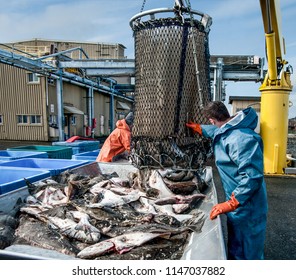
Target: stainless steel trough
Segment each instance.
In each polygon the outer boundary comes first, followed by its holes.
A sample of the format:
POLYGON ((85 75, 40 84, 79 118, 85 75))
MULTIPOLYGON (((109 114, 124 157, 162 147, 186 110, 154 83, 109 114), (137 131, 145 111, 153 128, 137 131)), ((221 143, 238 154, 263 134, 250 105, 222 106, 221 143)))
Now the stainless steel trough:
MULTIPOLYGON (((213 205, 217 203, 217 195, 213 179, 211 167, 206 167, 205 180, 209 186, 205 193, 206 197, 199 206, 199 210, 203 211, 206 215, 206 219, 201 233, 192 233, 189 239, 181 259, 186 260, 222 260, 226 259, 226 255, 220 216, 212 222, 209 218, 210 211, 213 205)), ((72 258, 57 252, 30 246, 12 245, 0 251, 0 259, 70 259, 72 258)), ((73 171, 81 174, 98 175, 100 172, 105 173, 109 173, 116 172, 120 177, 125 178, 130 171, 137 171, 135 167, 129 163, 94 163, 96 162, 73 169, 73 171)), ((11 210, 19 198, 25 198, 28 194, 27 186, 0 196, 0 211, 7 212, 11 210)))

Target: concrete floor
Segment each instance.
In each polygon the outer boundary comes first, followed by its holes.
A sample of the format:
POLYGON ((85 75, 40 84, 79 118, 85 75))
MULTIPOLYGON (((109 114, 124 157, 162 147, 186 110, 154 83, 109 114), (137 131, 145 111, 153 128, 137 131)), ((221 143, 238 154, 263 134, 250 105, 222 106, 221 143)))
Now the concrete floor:
MULTIPOLYGON (((265 260, 296 260, 296 214, 296 175, 290 175, 288 176, 265 176, 267 186, 268 202, 269 207, 265 248, 265 260)), ((19 142, 15 141, 0 141, 0 150, 4 150, 10 147, 33 145, 52 145, 48 142, 29 142, 23 141, 19 142)), ((214 180, 219 202, 225 201, 223 190, 221 184, 220 178, 213 162, 209 162, 209 164, 213 169, 214 180)), ((223 230, 225 237, 225 242, 227 242, 227 232, 225 224, 226 220, 223 214, 222 220, 223 230)))

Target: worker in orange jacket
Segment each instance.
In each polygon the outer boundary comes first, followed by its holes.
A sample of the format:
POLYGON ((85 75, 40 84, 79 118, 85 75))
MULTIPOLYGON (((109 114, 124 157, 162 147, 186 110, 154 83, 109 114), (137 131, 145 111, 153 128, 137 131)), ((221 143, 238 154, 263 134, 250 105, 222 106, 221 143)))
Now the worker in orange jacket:
POLYGON ((121 155, 125 155, 130 152, 131 134, 131 130, 133 122, 133 113, 131 112, 124 118, 126 119, 118 120, 116 124, 116 127, 108 137, 105 141, 96 160, 98 162, 112 162, 117 156, 117 158, 121 155))

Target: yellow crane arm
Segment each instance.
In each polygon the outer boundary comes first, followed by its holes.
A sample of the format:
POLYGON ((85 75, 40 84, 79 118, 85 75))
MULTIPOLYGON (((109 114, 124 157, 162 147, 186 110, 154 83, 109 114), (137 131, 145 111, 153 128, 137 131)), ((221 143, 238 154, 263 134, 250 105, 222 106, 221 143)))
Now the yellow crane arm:
POLYGON ((270 81, 276 81, 278 74, 278 69, 283 67, 286 63, 284 59, 285 51, 285 44, 283 36, 282 38, 281 20, 281 16, 279 0, 260 0, 260 3, 263 21, 265 33, 266 41, 266 46, 267 54, 266 54, 268 62, 268 73, 270 81))
POLYGON ((286 69, 285 64, 288 63, 284 60, 285 50, 285 43, 282 36, 280 7, 279 0, 260 0, 261 10, 265 32, 266 44, 266 54, 268 62, 268 70, 264 80, 260 88, 261 96, 260 128, 260 132, 264 145, 264 172, 268 174, 281 174, 285 172, 288 131, 288 121, 289 95, 292 90, 292 86, 290 78, 290 69, 286 69))

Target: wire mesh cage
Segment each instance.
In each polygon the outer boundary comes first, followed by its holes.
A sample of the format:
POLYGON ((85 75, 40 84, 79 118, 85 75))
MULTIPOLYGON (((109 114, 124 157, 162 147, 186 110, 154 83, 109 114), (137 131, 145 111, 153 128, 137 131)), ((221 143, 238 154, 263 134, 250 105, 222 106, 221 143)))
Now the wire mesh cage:
POLYGON ((138 167, 153 167, 158 168, 171 167, 177 169, 198 169, 203 167, 210 148, 210 142, 199 135, 195 135, 184 125, 189 121, 200 123, 206 123, 201 110, 210 100, 210 61, 208 38, 208 32, 200 21, 177 16, 169 18, 152 19, 145 21, 135 20, 132 25, 135 41, 135 88, 134 121, 132 132, 131 158, 134 165, 138 167))

